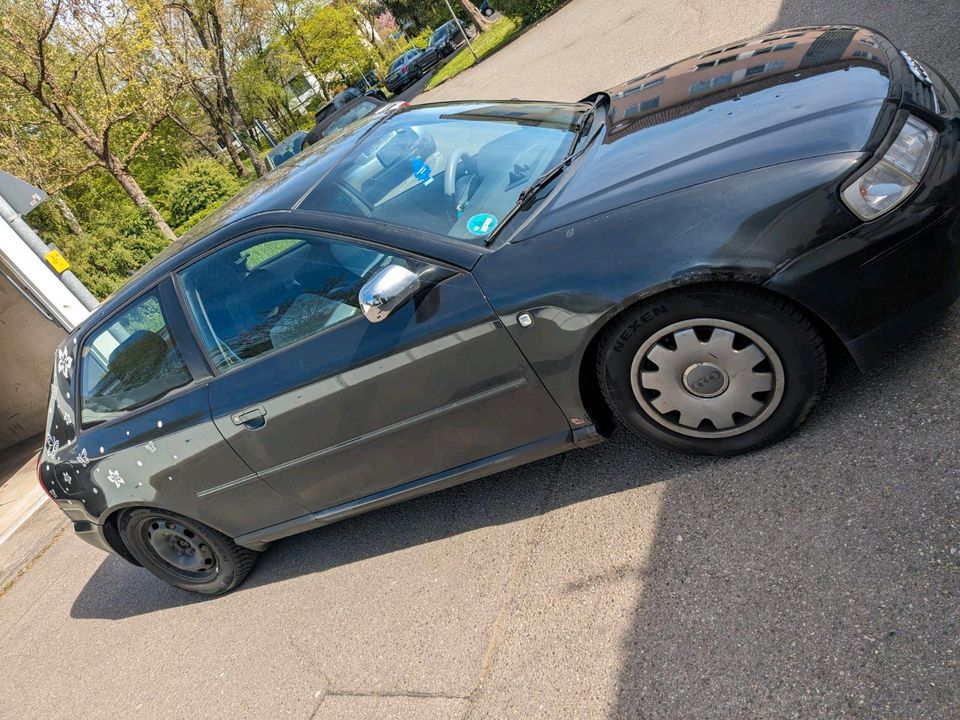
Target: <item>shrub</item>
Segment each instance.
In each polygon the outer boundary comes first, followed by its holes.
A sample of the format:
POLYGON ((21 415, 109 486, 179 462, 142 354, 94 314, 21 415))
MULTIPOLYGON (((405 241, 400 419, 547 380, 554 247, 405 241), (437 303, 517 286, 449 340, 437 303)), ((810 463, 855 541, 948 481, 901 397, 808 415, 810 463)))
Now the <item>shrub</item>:
POLYGON ((200 219, 197 215, 203 212, 209 213, 239 191, 241 184, 228 169, 214 160, 208 158, 192 160, 180 167, 165 174, 163 180, 163 191, 160 204, 166 211, 170 225, 177 228, 191 222, 195 223, 200 219))
POLYGON ((425 48, 429 43, 430 38, 433 33, 434 29, 428 26, 424 28, 415 36, 411 40, 412 45, 419 48, 425 48))
POLYGON ((70 262, 73 273, 101 300, 115 291, 138 269, 168 245, 167 240, 159 234, 150 219, 136 208, 121 207, 117 210, 116 225, 110 228, 101 226, 81 237, 65 234, 56 238, 56 243, 70 262))
POLYGON ((564 4, 568 0, 498 0, 494 5, 504 16, 520 18, 526 24, 536 20, 564 4))

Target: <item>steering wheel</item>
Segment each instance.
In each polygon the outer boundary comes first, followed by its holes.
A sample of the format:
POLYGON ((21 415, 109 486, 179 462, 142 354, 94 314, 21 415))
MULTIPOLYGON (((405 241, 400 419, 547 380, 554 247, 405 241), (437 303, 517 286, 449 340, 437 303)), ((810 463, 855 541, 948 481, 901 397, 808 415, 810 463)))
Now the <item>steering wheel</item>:
POLYGON ((456 193, 456 176, 457 168, 461 160, 470 154, 462 148, 456 148, 451 152, 446 165, 444 176, 444 193, 449 197, 453 198, 456 193))
POLYGON ((480 178, 476 170, 472 155, 461 147, 452 151, 447 163, 444 175, 444 192, 453 202, 453 209, 459 217, 467 203, 476 183, 480 178), (457 177, 458 164, 463 160, 467 161, 467 174, 462 178, 457 177))

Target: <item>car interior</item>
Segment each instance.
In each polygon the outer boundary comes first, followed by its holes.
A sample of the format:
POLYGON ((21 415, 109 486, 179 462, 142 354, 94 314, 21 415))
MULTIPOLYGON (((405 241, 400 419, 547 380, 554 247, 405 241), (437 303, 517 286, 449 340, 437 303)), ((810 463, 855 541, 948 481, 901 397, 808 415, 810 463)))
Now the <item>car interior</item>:
POLYGON ((471 218, 492 216, 489 232, 516 202, 521 191, 565 156, 570 141, 568 112, 567 125, 554 126, 550 123, 525 122, 517 117, 500 115, 487 116, 482 110, 464 116, 390 128, 389 124, 343 162, 300 206, 304 208, 373 219, 475 243, 482 242, 471 223, 471 218))
POLYGON ((191 378, 164 322, 156 298, 150 295, 116 321, 84 343, 81 380, 82 424, 88 426, 111 419, 123 411, 142 406, 189 382, 191 378))
POLYGON ((186 269, 182 274, 184 290, 202 340, 210 356, 221 370, 284 347, 361 315, 357 296, 360 288, 374 273, 392 263, 407 265, 406 261, 365 246, 306 235, 301 237, 275 237, 234 244, 186 269))

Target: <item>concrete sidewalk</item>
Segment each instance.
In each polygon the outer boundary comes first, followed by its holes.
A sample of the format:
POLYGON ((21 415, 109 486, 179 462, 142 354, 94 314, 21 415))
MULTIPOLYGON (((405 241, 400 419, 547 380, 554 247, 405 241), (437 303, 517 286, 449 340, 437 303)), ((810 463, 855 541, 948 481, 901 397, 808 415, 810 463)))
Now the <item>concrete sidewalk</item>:
POLYGON ((64 515, 51 503, 47 504, 48 497, 37 482, 36 464, 41 437, 36 437, 0 452, 0 593, 17 575, 49 542, 67 523, 64 515), (42 519, 29 523, 34 515, 39 513, 43 515, 42 519))

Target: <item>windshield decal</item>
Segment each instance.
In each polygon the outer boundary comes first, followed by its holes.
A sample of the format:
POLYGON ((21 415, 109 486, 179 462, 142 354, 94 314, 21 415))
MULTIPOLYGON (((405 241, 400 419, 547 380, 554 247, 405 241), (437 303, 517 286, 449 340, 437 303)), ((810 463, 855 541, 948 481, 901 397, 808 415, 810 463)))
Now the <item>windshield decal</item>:
POLYGON ((467 230, 474 235, 485 235, 493 231, 496 227, 498 223, 498 219, 494 215, 487 213, 481 213, 473 216, 467 221, 467 230))
POLYGON ((432 181, 431 170, 430 166, 425 163, 422 158, 417 157, 412 160, 413 170, 413 175, 417 180, 425 185, 429 185, 432 181))

